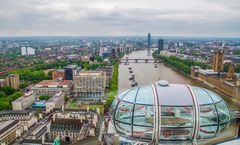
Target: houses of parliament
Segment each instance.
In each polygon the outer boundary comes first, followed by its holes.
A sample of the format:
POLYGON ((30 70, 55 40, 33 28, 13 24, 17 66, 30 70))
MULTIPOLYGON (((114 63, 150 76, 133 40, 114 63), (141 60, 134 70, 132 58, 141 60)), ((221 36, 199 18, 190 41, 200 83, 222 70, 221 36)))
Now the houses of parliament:
POLYGON ((191 72, 191 76, 197 80, 198 80, 225 94, 227 96, 234 102, 240 104, 240 76, 237 75, 234 71, 234 64, 230 63, 229 66, 228 72, 224 72, 224 55, 223 50, 215 50, 213 56, 213 58, 212 69, 204 70, 197 66, 193 66, 191 72))

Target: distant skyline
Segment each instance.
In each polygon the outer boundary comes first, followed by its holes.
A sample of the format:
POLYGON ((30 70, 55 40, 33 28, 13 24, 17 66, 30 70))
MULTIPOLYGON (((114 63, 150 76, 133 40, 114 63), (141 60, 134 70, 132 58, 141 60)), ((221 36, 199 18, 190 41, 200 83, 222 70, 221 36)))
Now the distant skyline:
POLYGON ((166 0, 92 0, 90 1, 78 0, 5 0, 0 0, 0 37, 27 36, 147 36, 147 32, 151 32, 152 36, 184 36, 207 37, 240 37, 240 5, 239 0, 166 0))

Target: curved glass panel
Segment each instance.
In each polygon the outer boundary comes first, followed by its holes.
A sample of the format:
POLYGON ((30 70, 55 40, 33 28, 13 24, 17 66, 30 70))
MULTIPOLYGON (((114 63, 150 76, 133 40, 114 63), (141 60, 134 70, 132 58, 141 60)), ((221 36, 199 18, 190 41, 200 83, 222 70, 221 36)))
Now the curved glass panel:
POLYGON ((133 104, 128 103, 121 101, 123 102, 120 102, 116 110, 115 119, 122 122, 128 123, 132 123, 132 116, 133 104))
POLYGON ((205 89, 204 89, 211 97, 212 98, 214 102, 218 102, 222 100, 217 94, 209 90, 205 89))
POLYGON ((163 140, 176 140, 174 141, 183 140, 187 140, 191 138, 193 129, 192 127, 193 125, 193 107, 183 107, 161 106, 161 118, 160 122, 161 124, 160 141, 163 140))
POLYGON ((133 124, 137 125, 152 126, 153 126, 154 122, 154 112, 153 108, 154 110, 153 106, 141 105, 135 105, 134 111, 133 124))
POLYGON ((135 89, 130 90, 128 93, 123 96, 122 100, 125 101, 134 103, 138 90, 138 88, 133 88, 135 89))
POLYGON ((218 127, 217 125, 214 126, 212 125, 208 126, 204 126, 200 127, 198 138, 200 139, 205 138, 211 138, 215 136, 217 131, 218 127))
POLYGON ((165 126, 172 127, 181 127, 185 126, 188 127, 193 125, 192 120, 193 122, 193 108, 191 107, 179 107, 163 106, 165 107, 161 107, 161 123, 162 127, 167 127, 165 126))
POLYGON ((218 124, 217 114, 215 109, 214 105, 201 105, 200 108, 200 126, 207 125, 214 125, 218 124))
POLYGON ((140 138, 141 139, 152 139, 153 131, 153 127, 138 126, 134 125, 133 128, 133 136, 136 137, 140 138))
POLYGON ((197 87, 192 87, 192 89, 194 92, 198 100, 199 105, 210 104, 214 103, 213 102, 212 98, 208 95, 208 93, 201 88, 197 87))
POLYGON ((117 131, 121 134, 128 136, 132 136, 132 130, 131 127, 132 129, 131 125, 126 124, 116 121, 115 120, 115 124, 117 131))
POLYGON ((116 99, 115 99, 112 104, 109 110, 111 111, 109 111, 110 115, 110 116, 114 117, 115 110, 116 106, 119 101, 116 99))
POLYGON ((163 127, 162 129, 161 127, 160 140, 160 144, 163 141, 179 141, 183 140, 181 141, 190 140, 191 138, 191 136, 193 128, 185 128, 177 127, 179 128, 175 127, 174 128, 168 127, 163 127))
POLYGON ((219 125, 219 129, 218 132, 221 132, 225 131, 226 127, 227 129, 229 125, 229 123, 225 124, 219 125))
POLYGON ((221 101, 221 102, 215 104, 217 109, 219 121, 219 125, 220 124, 226 123, 230 121, 230 118, 229 111, 225 103, 223 102, 225 101, 221 101))
POLYGON ((144 104, 153 105, 153 94, 152 87, 148 86, 146 87, 141 87, 138 92, 136 100, 137 105, 138 104, 144 104))
POLYGON ((122 92, 117 96, 119 99, 122 99, 126 93, 130 91, 131 90, 127 90, 122 92))

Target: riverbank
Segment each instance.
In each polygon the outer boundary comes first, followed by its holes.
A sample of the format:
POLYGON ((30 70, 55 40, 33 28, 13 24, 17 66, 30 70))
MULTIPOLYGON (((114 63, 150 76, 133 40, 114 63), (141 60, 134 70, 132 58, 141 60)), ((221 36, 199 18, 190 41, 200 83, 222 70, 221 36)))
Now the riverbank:
POLYGON ((115 98, 116 94, 117 96, 118 88, 118 72, 119 66, 118 62, 115 62, 114 64, 114 68, 112 77, 110 82, 109 89, 107 94, 106 103, 106 107, 110 107, 112 103, 115 98))

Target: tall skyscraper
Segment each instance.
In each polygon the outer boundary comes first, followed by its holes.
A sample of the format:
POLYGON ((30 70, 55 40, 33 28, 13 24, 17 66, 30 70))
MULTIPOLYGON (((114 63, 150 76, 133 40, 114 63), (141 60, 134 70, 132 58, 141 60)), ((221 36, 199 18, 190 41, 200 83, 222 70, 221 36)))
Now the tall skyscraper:
POLYGON ((35 55, 35 49, 31 47, 27 47, 27 54, 30 55, 35 55))
POLYGON ((27 55, 27 48, 25 47, 21 47, 21 54, 23 55, 27 55))
POLYGON ((147 42, 147 47, 150 48, 151 48, 151 33, 148 33, 147 42))
POLYGON ((20 84, 20 82, 19 75, 12 74, 8 75, 5 79, 5 83, 7 83, 4 85, 9 86, 13 88, 18 89, 20 84))
POLYGON ((111 50, 112 58, 116 58, 116 50, 114 48, 111 50))
POLYGON ((158 42, 158 50, 159 54, 161 50, 162 51, 164 48, 164 40, 163 39, 159 39, 158 42))
POLYGON ((21 47, 21 54, 24 55, 35 55, 35 49, 30 47, 21 47))

